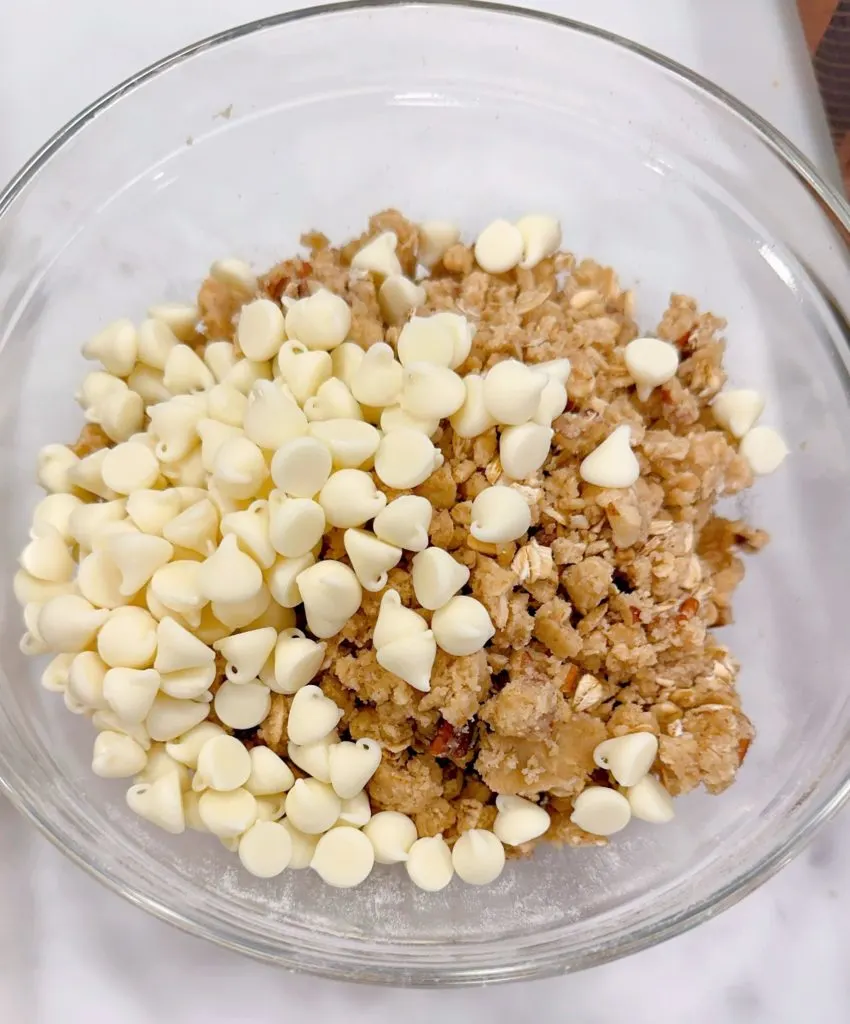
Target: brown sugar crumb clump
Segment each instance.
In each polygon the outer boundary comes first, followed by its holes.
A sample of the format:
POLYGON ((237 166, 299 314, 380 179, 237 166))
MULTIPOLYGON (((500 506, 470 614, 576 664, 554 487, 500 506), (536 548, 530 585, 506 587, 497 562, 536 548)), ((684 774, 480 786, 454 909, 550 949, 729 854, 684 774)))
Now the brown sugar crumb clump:
MULTIPOLYGON (((768 536, 747 524, 715 515, 716 501, 751 486, 753 475, 730 435, 717 428, 708 407, 725 382, 723 320, 699 310, 694 299, 674 294, 655 333, 678 347, 679 373, 641 402, 625 363, 624 346, 642 333, 634 319, 634 300, 612 269, 561 251, 533 267, 490 276, 476 265, 473 247, 459 243, 448 248, 422 283, 427 300, 415 313, 459 312, 475 327, 471 348, 458 373, 483 372, 508 357, 530 364, 567 357, 571 363, 566 410, 554 421, 550 454, 541 469, 523 482, 504 477, 496 428, 472 439, 460 438, 444 419, 432 439, 444 458, 441 466, 412 492, 427 498, 434 508, 428 538, 471 570, 463 591, 483 603, 497 632, 482 651, 458 658, 438 650, 428 693, 419 692, 378 665, 371 640, 382 593, 364 593, 362 605, 339 634, 328 641, 325 662, 316 682, 342 710, 342 738, 378 740, 384 759, 367 787, 373 807, 412 815, 421 837, 442 834, 450 844, 469 828, 493 828, 496 794, 520 794, 545 804, 551 816, 547 841, 570 846, 606 843, 570 822, 574 799, 587 785, 611 785, 593 763, 593 749, 606 738, 647 730, 660 739, 654 772, 674 796, 701 786, 718 793, 732 782, 754 735, 734 690, 738 666, 713 631, 732 619, 732 596, 744 573, 743 555, 762 549, 768 536), (498 546, 470 536, 471 502, 497 482, 517 489, 529 505, 532 522, 525 536, 498 546), (641 475, 632 487, 604 488, 588 485, 578 475, 580 462, 621 424, 628 424, 641 475)), ((400 212, 390 210, 374 215, 362 236, 339 248, 316 231, 303 238, 310 253, 281 262, 259 280, 259 292, 279 301, 303 298, 323 287, 345 298, 352 310, 351 339, 364 348, 382 340, 394 345, 400 329, 385 319, 373 276, 351 271, 351 259, 365 243, 390 230, 398 239, 396 253, 406 276, 415 274, 421 234, 400 212)), ((232 339, 240 306, 251 297, 210 277, 198 297, 204 339, 232 339)), ((284 754, 290 698, 273 693, 271 711, 254 739, 284 754)), ((406 606, 419 610, 411 582, 411 553, 406 552, 387 580, 406 606)), ((342 529, 324 537, 321 557, 347 561, 342 529)), ((100 446, 101 437, 92 428, 77 444, 100 446)), ((510 852, 523 857, 536 845, 534 840, 510 852)))

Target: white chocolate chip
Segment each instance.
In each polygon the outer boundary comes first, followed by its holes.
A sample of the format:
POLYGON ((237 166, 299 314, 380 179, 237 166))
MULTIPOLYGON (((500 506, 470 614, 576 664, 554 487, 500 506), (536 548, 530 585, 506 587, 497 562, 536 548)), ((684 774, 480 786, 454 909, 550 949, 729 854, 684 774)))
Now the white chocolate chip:
POLYGON ((308 349, 330 351, 346 340, 351 324, 351 311, 344 299, 323 287, 310 296, 293 302, 286 313, 286 328, 287 336, 300 342, 308 349))
MULTIPOLYGON (((97 634, 97 652, 111 668, 144 669, 150 668, 154 663, 154 656, 157 651, 157 623, 153 615, 141 608, 128 607, 115 609, 97 634)), ((41 616, 38 622, 42 637, 47 638, 41 616)))
POLYGON ((351 388, 351 384, 354 374, 362 362, 366 351, 358 344, 346 341, 332 351, 332 360, 333 376, 345 383, 347 387, 351 388))
POLYGON ((275 648, 278 636, 274 628, 267 627, 248 631, 224 638, 214 643, 213 647, 226 659, 225 677, 234 683, 246 683, 255 679, 271 653, 275 648))
POLYGON ((120 574, 119 593, 128 598, 145 586, 157 570, 168 564, 174 552, 172 545, 163 538, 142 533, 125 533, 112 534, 106 541, 105 546, 106 553, 120 574))
POLYGON ((711 405, 716 422, 730 432, 734 437, 741 439, 755 426, 765 407, 764 397, 757 391, 750 389, 733 389, 719 393, 711 405))
POLYGON ((68 528, 72 538, 83 548, 91 550, 94 546, 94 538, 102 533, 109 524, 121 521, 124 517, 126 509, 126 502, 121 500, 90 504, 81 504, 71 512, 68 523, 68 528))
POLYGON ((638 732, 612 738, 602 742, 593 751, 594 761, 598 767, 609 770, 616 782, 625 787, 635 786, 650 770, 658 751, 658 740, 653 734, 646 732, 638 732))
POLYGON ((329 785, 314 779, 298 779, 287 794, 285 807, 287 819, 293 827, 308 835, 315 835, 328 831, 338 819, 342 804, 340 799, 329 785))
POLYGON ((494 365, 484 377, 483 393, 486 410, 496 422, 506 425, 521 425, 532 419, 538 407, 541 395, 548 379, 545 374, 514 359, 508 359, 494 365))
POLYGON ((399 490, 411 489, 424 482, 443 462, 443 456, 426 435, 417 430, 406 428, 401 428, 383 436, 375 456, 375 472, 380 481, 389 487, 399 490))
POLYGON ((71 653, 65 653, 54 656, 42 673, 40 681, 43 688, 50 692, 59 693, 64 693, 67 686, 69 669, 75 655, 71 653))
POLYGON ((343 712, 330 698, 326 697, 318 686, 309 684, 298 689, 293 698, 287 723, 287 729, 290 740, 295 744, 301 746, 318 742, 335 730, 343 712))
POLYGON ((286 609, 294 608, 301 603, 301 595, 297 580, 299 575, 306 569, 315 564, 316 560, 311 551, 306 554, 293 558, 279 558, 267 574, 268 587, 272 597, 276 603, 286 609))
POLYGON ((258 682, 240 684, 224 681, 216 692, 213 705, 216 714, 223 724, 233 729, 250 729, 260 724, 267 717, 271 703, 270 691, 269 687, 258 682))
POLYGON ((514 795, 500 795, 496 797, 497 814, 493 828, 494 834, 507 846, 520 846, 544 834, 550 826, 550 817, 547 811, 532 801, 514 795))
POLYGON ((90 646, 98 631, 112 613, 96 608, 81 596, 73 594, 62 594, 51 598, 41 605, 37 620, 37 631, 49 650, 55 653, 83 651, 90 646))
POLYGON ((428 625, 424 618, 412 610, 404 607, 397 591, 390 589, 385 592, 380 603, 378 616, 373 629, 373 646, 377 650, 394 641, 408 639, 427 630, 428 625))
POLYGON ((585 831, 595 835, 608 836, 620 831, 629 823, 631 812, 629 803, 625 796, 613 789, 596 786, 591 786, 584 789, 575 800, 573 811, 570 818, 571 822, 585 831))
POLYGON ((403 274, 402 268, 396 253, 398 241, 397 235, 391 230, 380 234, 370 241, 355 254, 351 261, 351 269, 374 273, 379 276, 386 277, 403 274))
MULTIPOLYGON (((151 767, 151 758, 154 753, 150 736, 143 725, 132 725, 121 720, 110 710, 95 710, 91 717, 91 724, 99 731, 112 731, 131 736, 142 748, 149 752, 147 767, 137 776, 135 781, 150 781, 146 776, 154 777, 150 775, 151 767)), ((69 705, 69 709, 74 713, 80 713, 69 705)), ((67 705, 69 695, 66 690, 65 697, 67 705)), ((184 781, 181 775, 181 786, 184 781)))
POLYGON ((133 323, 125 318, 112 323, 84 343, 82 350, 83 356, 90 360, 99 360, 108 372, 118 377, 126 377, 132 370, 137 358, 137 334, 133 323))
POLYGON ((287 819, 278 822, 289 834, 291 841, 291 857, 288 866, 289 870, 301 870, 309 867, 319 838, 314 835, 308 835, 295 828, 287 819))
POLYGON ((225 734, 221 726, 209 721, 203 721, 176 740, 166 743, 165 750, 172 759, 192 769, 196 767, 200 751, 211 738, 225 734))
POLYGON ((331 474, 332 464, 330 451, 319 439, 307 436, 289 441, 276 452, 271 462, 271 475, 276 487, 292 497, 305 498, 312 498, 321 491, 331 474))
POLYGON ((395 325, 403 322, 406 318, 416 307, 424 304, 426 300, 425 288, 400 275, 393 275, 386 278, 379 289, 378 297, 381 310, 387 323, 395 325))
POLYGON ((524 246, 523 237, 519 229, 514 225, 505 220, 500 219, 492 222, 481 232, 476 241, 474 251, 476 261, 483 270, 492 274, 500 274, 515 268, 522 258, 524 246))
POLYGON ((329 754, 330 782, 334 790, 341 799, 350 800, 363 790, 381 763, 381 747, 375 740, 361 739, 355 742, 347 741, 336 744, 328 748, 329 754))
POLYGON ((292 854, 292 840, 289 832, 279 822, 258 820, 239 839, 238 854, 243 867, 254 876, 262 878, 272 878, 282 873, 289 865, 292 854))
POLYGON ((271 542, 269 505, 268 501, 261 499, 253 502, 244 510, 225 514, 221 520, 221 531, 223 536, 233 534, 247 554, 263 569, 269 569, 276 559, 277 554, 271 542))
POLYGON ((274 302, 264 297, 245 304, 240 311, 236 329, 236 341, 246 357, 251 360, 260 361, 273 359, 277 354, 284 339, 284 316, 279 306, 274 302))
POLYGON ((371 817, 367 824, 363 827, 363 832, 372 844, 375 854, 375 862, 382 864, 394 864, 406 861, 409 851, 418 838, 415 824, 407 815, 393 811, 381 811, 371 817))
POLYGON ((256 362, 246 359, 242 359, 235 362, 231 369, 220 382, 232 387, 247 396, 255 384, 260 380, 270 380, 272 376, 271 368, 269 362, 256 362))
POLYGON ((129 788, 126 795, 126 801, 129 808, 144 819, 172 834, 179 834, 186 830, 182 796, 178 774, 173 772, 163 776, 152 783, 138 783, 129 788))
POLYGON ((261 449, 245 436, 225 441, 218 450, 215 457, 211 482, 227 497, 242 500, 254 499, 268 475, 268 469, 261 449))
POLYGON ((128 390, 125 382, 121 378, 101 370, 89 372, 84 378, 79 390, 74 397, 86 413, 86 418, 90 423, 98 420, 92 417, 92 410, 100 406, 104 399, 114 394, 122 394, 128 390))
POLYGON ((244 628, 266 613, 271 603, 271 595, 269 589, 263 584, 260 589, 254 597, 238 601, 213 601, 212 606, 212 612, 215 619, 232 631, 244 628))
POLYGON ((775 471, 789 454, 789 450, 783 438, 772 428, 765 426, 757 426, 749 430, 740 443, 739 452, 745 458, 756 475, 766 475, 775 471))
POLYGON ((361 407, 345 383, 336 377, 332 377, 320 385, 314 396, 307 399, 304 404, 304 412, 309 421, 317 421, 344 419, 363 420, 361 407))
POLYGON ((295 779, 293 774, 286 762, 269 748, 264 746, 255 746, 249 752, 251 768, 249 778, 244 784, 246 789, 255 796, 275 795, 287 792, 293 786, 295 779))
POLYGON ((368 461, 377 450, 381 437, 380 433, 373 425, 360 421, 342 418, 309 423, 309 434, 323 442, 330 450, 333 463, 335 469, 356 469, 368 461))
POLYGON ((211 789, 204 790, 198 801, 198 812, 202 822, 211 833, 222 838, 236 838, 251 828, 257 818, 257 802, 255 797, 242 787, 231 791, 221 792, 211 789))
POLYGON ((203 556, 208 556, 215 550, 219 523, 219 515, 213 504, 208 498, 204 498, 185 509, 163 526, 163 535, 171 544, 197 553, 203 556))
MULTIPOLYGON (((332 364, 330 355, 324 350, 305 350, 286 360, 278 360, 284 380, 298 404, 303 406, 308 399, 315 396, 321 385, 332 377, 332 364)), ((300 343, 287 342, 281 349, 281 357, 286 346, 300 345, 300 343)))
POLYGON ((476 374, 467 374, 463 379, 465 390, 464 404, 450 418, 451 425, 457 435, 464 438, 474 438, 484 433, 496 425, 496 421, 490 414, 487 408, 484 395, 484 378, 476 374))
POLYGON ((159 673, 178 672, 184 669, 196 669, 215 664, 215 654, 213 650, 168 615, 157 624, 157 656, 153 666, 159 673))
POLYGON ((95 740, 91 767, 94 774, 103 778, 124 778, 132 776, 143 770, 147 761, 147 755, 143 748, 129 736, 108 730, 99 733, 95 740))
POLYGON ((287 694, 294 694, 313 679, 321 667, 324 657, 326 646, 307 638, 297 630, 289 630, 282 633, 278 638, 275 650, 273 679, 268 683, 275 692, 287 694))
POLYGON ((31 576, 23 570, 18 570, 13 577, 13 586, 15 598, 20 605, 33 604, 43 604, 54 597, 78 593, 78 584, 73 581, 59 584, 38 580, 31 576))
POLYGON ((515 488, 503 486, 491 486, 481 491, 472 502, 471 511, 470 534, 480 542, 500 544, 519 539, 531 526, 531 513, 527 501, 515 488))
POLYGON ((470 655, 482 649, 496 632, 486 608, 476 598, 460 595, 453 597, 441 607, 435 611, 432 617, 431 627, 437 645, 447 653, 456 656, 470 655))
POLYGON ((465 362, 471 350, 472 342, 475 332, 475 327, 461 314, 448 311, 431 314, 430 319, 438 324, 450 333, 453 343, 452 357, 449 365, 451 369, 456 369, 465 362))
POLYGON ((679 352, 675 346, 661 339, 650 337, 636 338, 627 344, 623 353, 627 370, 636 384, 638 397, 643 402, 647 401, 653 389, 667 382, 677 375, 679 363, 679 352))
POLYGON ((232 736, 222 735, 209 739, 200 750, 191 787, 197 792, 208 788, 223 792, 234 790, 246 784, 251 773, 251 759, 248 751, 240 740, 232 736))
POLYGON ((451 222, 434 220, 423 222, 419 226, 419 237, 418 260, 422 265, 430 268, 441 259, 448 249, 460 240, 460 228, 451 222))
POLYGON ((39 502, 33 512, 33 528, 30 532, 31 538, 37 535, 35 528, 41 525, 48 525, 54 528, 65 543, 69 543, 74 539, 71 530, 71 518, 74 512, 83 505, 80 499, 72 494, 59 493, 48 495, 39 502))
POLYGON ((469 568, 460 563, 448 552, 440 548, 431 547, 415 555, 412 560, 412 584, 418 603, 424 608, 432 611, 441 607, 468 582, 470 574, 469 568))
POLYGON ((384 643, 376 652, 376 661, 385 669, 421 692, 429 692, 431 674, 436 654, 436 644, 433 633, 430 629, 413 636, 384 643))
POLYGON ((143 489, 133 493, 127 498, 126 509, 128 517, 142 533, 161 537, 165 526, 181 512, 183 507, 178 492, 173 489, 163 491, 148 489, 143 489))
POLYGON ((142 724, 149 713, 160 686, 160 673, 153 669, 135 669, 118 667, 107 670, 103 678, 102 690, 104 699, 113 712, 122 720, 131 724, 142 724))
POLYGON ((110 490, 118 494, 127 495, 138 489, 152 487, 159 478, 159 465, 153 452, 144 445, 134 441, 121 442, 111 449, 103 449, 106 453, 103 458, 101 468, 103 482, 110 490))
MULTIPOLYGON (((85 490, 98 497, 109 501, 120 496, 103 480, 103 467, 105 459, 116 449, 103 448, 81 459, 69 468, 68 475, 69 479, 74 487, 85 490)), ((119 463, 126 457, 121 444, 122 454, 112 462, 112 468, 120 467, 119 463)), ((134 449, 140 448, 147 451, 143 445, 135 444, 134 449)))
POLYGON ((482 829, 472 829, 460 835, 452 850, 452 864, 455 872, 462 881, 472 885, 486 885, 492 883, 501 873, 505 864, 505 853, 503 845, 493 832, 482 829))
POLYGON ((300 746, 289 741, 287 755, 292 763, 314 778, 324 783, 330 783, 330 748, 339 742, 339 737, 335 731, 317 742, 300 746))
POLYGON ((526 269, 530 269, 538 265, 543 259, 553 255, 559 249, 561 242, 561 229, 559 221, 551 216, 541 215, 526 215, 517 222, 516 226, 522 238, 523 246, 523 257, 519 267, 526 269))
POLYGON ((415 316, 403 326, 399 334, 396 346, 399 360, 404 367, 417 363, 424 362, 448 368, 452 365, 455 345, 453 333, 449 324, 437 316, 415 316))
POLYGON ((640 466, 631 446, 631 428, 625 423, 614 429, 608 437, 581 462, 578 475, 586 482, 600 487, 611 488, 629 488, 636 482, 640 474, 640 466))
POLYGON ((142 429, 144 422, 145 407, 142 397, 134 391, 128 390, 105 397, 96 409, 97 420, 109 438, 117 442, 123 442, 142 429))
POLYGON ((155 698, 145 721, 147 732, 153 740, 160 741, 173 740, 192 729, 209 715, 209 704, 187 700, 176 699, 160 693, 155 698))
POLYGON ((246 262, 234 257, 228 257, 212 262, 209 276, 233 289, 250 294, 254 294, 258 287, 257 277, 246 262))
MULTIPOLYGON (((186 766, 170 756, 167 749, 171 744, 164 745, 159 743, 151 744, 148 738, 148 757, 146 766, 135 778, 135 782, 153 783, 168 775, 173 775, 177 777, 179 788, 184 792, 189 790, 191 785, 191 774, 186 766)), ((204 726, 211 726, 213 723, 204 723, 204 726)), ((198 729, 204 727, 199 725, 198 729)))
POLYGON ((216 381, 211 371, 192 348, 184 344, 177 344, 168 354, 163 373, 163 383, 168 391, 174 395, 205 391, 213 387, 216 381))
POLYGON ((439 418, 423 419, 414 416, 402 409, 400 405, 394 405, 383 408, 380 414, 380 427, 385 434, 398 429, 412 429, 417 430, 429 437, 433 436, 440 424, 439 418))
POLYGON ((149 605, 153 611, 153 599, 165 608, 172 611, 195 627, 200 620, 200 611, 207 599, 201 594, 199 579, 201 563, 186 559, 174 561, 156 571, 151 579, 146 593, 149 605))
POLYGON ((162 373, 144 365, 138 364, 127 378, 127 386, 141 397, 145 405, 149 407, 154 404, 162 402, 172 398, 171 394, 164 385, 162 373))
POLYGON ((326 884, 340 888, 349 888, 361 884, 369 875, 374 864, 374 852, 369 839, 356 829, 351 827, 341 827, 328 832, 319 839, 310 866, 322 879, 326 884))
POLYGON ((278 385, 270 381, 260 380, 253 385, 247 397, 243 420, 245 435, 261 448, 268 450, 276 450, 289 442, 306 434, 308 424, 307 417, 294 401, 285 394, 278 385))
POLYGON ((37 458, 37 481, 49 493, 68 493, 73 490, 74 484, 70 477, 71 471, 80 461, 77 455, 66 446, 53 444, 43 447, 39 452, 37 458))
MULTIPOLYGON (((354 469, 342 469, 333 473, 320 491, 318 500, 323 509, 329 526, 340 528, 358 527, 374 517, 385 507, 387 499, 383 492, 378 491, 371 475, 365 471, 354 469)), ((416 435, 432 448, 429 440, 420 434, 416 435)))
POLYGON ((58 530, 46 523, 33 524, 31 532, 33 539, 24 549, 19 559, 19 563, 24 570, 37 579, 61 583, 69 581, 73 577, 75 565, 65 541, 58 530))
POLYGON ((163 674, 160 680, 160 687, 163 693, 175 698, 189 700, 200 699, 206 701, 211 699, 209 691, 216 677, 216 668, 214 664, 210 664, 163 674))
POLYGON ((304 607, 308 627, 313 634, 321 639, 325 639, 336 634, 359 608, 362 598, 362 589, 353 570, 342 562, 326 559, 307 568, 298 575, 297 582, 304 607))
POLYGON ((638 782, 626 790, 625 794, 630 806, 633 817, 650 823, 661 824, 671 821, 675 815, 673 801, 667 791, 661 783, 651 775, 647 775, 638 782))
POLYGON ((429 530, 433 513, 433 507, 426 497, 414 495, 402 495, 392 501, 374 517, 373 527, 375 534, 385 542, 410 551, 422 551, 429 545, 429 530))
POLYGON ((342 799, 342 807, 338 821, 335 825, 335 828, 342 824, 352 825, 356 828, 361 828, 366 825, 371 818, 371 808, 367 792, 363 790, 348 799, 342 799))
MULTIPOLYGON (((148 315, 152 321, 161 323, 170 329, 181 340, 191 340, 195 333, 195 329, 200 319, 200 311, 196 305, 174 302, 156 304, 148 309, 148 315)), ((139 358, 145 361, 140 351, 139 358)))
POLYGON ((233 602, 244 601, 256 596, 263 584, 262 572, 256 563, 239 549, 236 538, 232 533, 223 537, 216 551, 203 562, 198 572, 197 584, 201 595, 208 600, 213 601, 233 602))
POLYGON ((405 867, 412 882, 419 888, 428 892, 439 892, 450 883, 454 873, 451 851, 441 836, 419 838, 413 843, 408 852, 405 867))
POLYGON ((429 362, 413 362, 404 367, 402 387, 398 403, 405 412, 420 419, 438 419, 450 417, 461 408, 465 400, 466 392, 462 378, 451 369, 429 362))
POLYGON ((370 346, 354 371, 348 384, 352 393, 357 401, 365 405, 375 407, 384 407, 396 403, 402 387, 403 369, 400 363, 396 361, 392 348, 384 342, 379 342, 370 346))
POLYGON ((79 704, 93 710, 106 708, 107 704, 104 695, 104 679, 107 671, 107 667, 96 653, 88 651, 77 654, 70 665, 67 691, 79 704))
MULTIPOLYGON (((248 397, 230 385, 222 384, 216 384, 207 394, 207 417, 235 427, 243 427, 249 403, 248 397)), ((257 438, 249 434, 250 439, 258 443, 257 438)), ((259 382, 253 386, 258 387, 259 382)))
POLYGON ((533 418, 534 422, 548 427, 553 421, 563 413, 567 405, 568 399, 566 389, 563 384, 550 377, 545 385, 533 418))
POLYGON ((156 438, 155 455, 160 462, 166 465, 178 462, 185 458, 198 443, 200 425, 204 418, 205 408, 197 401, 195 396, 178 396, 150 406, 148 411, 150 418, 150 435, 156 438))
POLYGON ((367 531, 352 529, 346 529, 343 538, 344 547, 357 577, 363 588, 373 592, 381 590, 387 585, 388 571, 398 564, 402 556, 402 549, 386 543, 367 531))
POLYGON ((269 495, 269 534, 272 548, 280 554, 290 558, 298 557, 312 550, 320 541, 325 530, 326 522, 324 509, 317 501, 304 498, 291 498, 276 490, 269 495))

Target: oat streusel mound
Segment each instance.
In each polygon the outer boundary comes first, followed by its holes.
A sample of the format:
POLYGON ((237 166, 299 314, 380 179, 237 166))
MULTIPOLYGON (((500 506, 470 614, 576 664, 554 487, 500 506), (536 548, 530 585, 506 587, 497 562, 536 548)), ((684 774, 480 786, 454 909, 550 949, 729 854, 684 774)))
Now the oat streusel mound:
MULTIPOLYGON (((700 786, 718 793, 732 782, 754 733, 735 690, 737 664, 711 629, 731 621, 731 594, 743 575, 741 553, 761 549, 765 534, 714 514, 716 500, 751 486, 753 474, 725 432, 717 429, 708 407, 723 385, 724 320, 699 311, 693 299, 674 294, 656 333, 682 353, 679 374, 640 403, 623 358, 624 345, 639 335, 631 293, 620 288, 614 270, 561 252, 528 269, 493 276, 477 268, 471 247, 456 243, 422 283, 428 300, 419 313, 459 311, 477 325, 471 351, 458 373, 485 370, 507 357, 530 363, 569 357, 568 408, 555 422, 551 454, 537 476, 517 485, 532 507, 532 526, 521 542, 497 546, 476 541, 469 533, 469 504, 481 490, 501 479, 495 430, 466 441, 445 424, 435 439, 446 461, 419 489, 434 505, 431 542, 451 551, 471 569, 468 591, 484 603, 498 632, 484 651, 465 658, 438 654, 430 693, 421 694, 377 665, 370 641, 380 595, 367 595, 360 610, 328 647, 320 685, 341 706, 351 737, 372 737, 384 745, 384 762, 368 788, 374 805, 414 815, 420 835, 454 835, 492 820, 494 793, 543 797, 553 819, 547 838, 572 845, 604 842, 569 823, 573 800, 587 785, 600 782, 591 752, 603 739, 641 729, 659 736, 658 772, 672 795, 700 786), (581 482, 577 466, 618 424, 629 424, 642 473, 633 488, 607 490, 581 482)), ((304 236, 311 255, 279 263, 260 283, 272 299, 303 297, 319 284, 344 297, 352 307, 351 336, 363 346, 397 339, 398 328, 385 323, 372 278, 349 271, 350 258, 365 242, 390 229, 398 235, 401 266, 412 274, 418 245, 416 226, 393 210, 372 217, 367 234, 339 250, 318 234, 304 236)), ((407 606, 416 607, 407 554, 389 578, 407 606)), ((222 297, 206 283, 198 302, 218 333, 222 297)), ((345 558, 340 536, 328 536, 323 557, 345 558)))

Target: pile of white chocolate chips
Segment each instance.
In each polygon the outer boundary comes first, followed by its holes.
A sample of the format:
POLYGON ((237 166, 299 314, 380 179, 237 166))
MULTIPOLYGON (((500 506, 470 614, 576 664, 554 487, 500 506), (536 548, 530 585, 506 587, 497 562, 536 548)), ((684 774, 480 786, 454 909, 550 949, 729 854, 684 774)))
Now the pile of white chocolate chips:
MULTIPOLYGON (((213 833, 260 878, 308 866, 334 887, 356 886, 379 864, 403 863, 416 887, 438 892, 456 875, 469 884, 491 883, 503 869, 506 852, 546 833, 551 819, 544 805, 516 795, 498 795, 493 828, 470 828, 447 843, 441 835, 419 836, 412 817, 387 809, 372 815, 366 787, 382 761, 381 744, 338 733, 342 711, 315 682, 327 660, 327 644, 360 609, 364 591, 383 592, 371 640, 378 665, 419 692, 429 692, 437 650, 455 658, 471 655, 488 645, 497 630, 485 604, 468 593, 469 569, 450 552, 428 543, 433 504, 413 491, 439 469, 445 458, 432 439, 447 419, 456 436, 469 440, 497 428, 500 477, 472 500, 469 533, 480 545, 497 547, 523 539, 532 523, 526 487, 549 457, 554 422, 567 408, 571 361, 561 358, 529 364, 506 357, 481 373, 463 372, 477 324, 456 310, 415 316, 425 297, 421 278, 460 237, 454 225, 419 225, 419 278, 403 275, 392 230, 370 238, 350 258, 350 275, 373 279, 394 344, 378 341, 366 347, 349 340, 353 313, 347 300, 315 283, 279 302, 263 295, 249 266, 231 258, 213 264, 210 277, 243 295, 231 341, 199 336, 199 309, 193 305, 158 305, 138 327, 126 319, 113 323, 84 345, 84 355, 102 365, 84 378, 77 399, 106 442, 87 455, 57 443, 40 451, 37 477, 48 495, 37 506, 14 586, 26 623, 23 652, 55 655, 42 676, 46 688, 63 693, 69 711, 89 716, 97 731, 91 768, 102 778, 133 778, 125 798, 132 811, 173 834, 188 828, 213 833), (291 695, 286 724, 287 758, 239 737, 265 721, 274 694, 291 695), (406 607, 387 574, 408 558, 417 609, 406 607), (345 561, 321 556, 327 531, 343 531, 345 561)), ((672 800, 652 769, 658 753, 657 736, 641 729, 599 742, 592 757, 608 783, 587 785, 574 801, 571 821, 586 833, 609 837, 635 817, 658 824, 673 818, 672 800)), ((497 220, 479 235, 473 250, 478 269, 495 276, 533 267, 559 250, 561 229, 550 217, 529 216, 514 224, 497 220)), ((764 403, 755 391, 725 391, 714 400, 713 411, 756 474, 775 470, 787 451, 777 432, 756 424, 764 403)), ((606 490, 632 488, 641 473, 629 426, 621 423, 579 463, 580 480, 606 490)), ((681 353, 669 341, 643 336, 625 345, 624 360, 641 402, 677 375, 681 353)))

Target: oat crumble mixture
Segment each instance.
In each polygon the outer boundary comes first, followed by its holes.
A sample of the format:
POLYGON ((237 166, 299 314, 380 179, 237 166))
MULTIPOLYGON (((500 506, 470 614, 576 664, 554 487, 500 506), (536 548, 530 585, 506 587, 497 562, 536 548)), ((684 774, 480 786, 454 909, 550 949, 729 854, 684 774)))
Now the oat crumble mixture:
MULTIPOLYGON (((673 295, 655 333, 678 347, 682 361, 677 376, 640 403, 623 359, 623 347, 638 335, 632 292, 622 289, 612 269, 561 251, 530 269, 491 276, 477 267, 471 245, 452 245, 422 283, 428 299, 417 315, 446 310, 462 313, 476 326, 471 352, 457 373, 482 372, 508 357, 530 364, 567 356, 571 362, 567 409, 555 422, 551 451, 540 473, 514 486, 529 502, 533 523, 524 539, 499 546, 478 542, 468 532, 472 499, 502 478, 495 427, 472 441, 457 437, 446 420, 433 439, 446 461, 416 490, 433 504, 430 543, 448 550, 471 570, 467 592, 485 604, 497 632, 486 648, 463 658, 437 652, 430 693, 419 692, 378 665, 370 640, 382 594, 365 592, 361 608, 329 645, 316 684, 343 710, 339 734, 379 741, 383 760, 367 788, 373 810, 395 810, 413 817, 420 838, 442 834, 450 845, 465 830, 494 826, 496 794, 518 794, 543 803, 552 819, 542 840, 572 846, 606 844, 569 821, 575 799, 587 785, 612 785, 594 763, 593 751, 604 739, 646 730, 660 741, 653 771, 673 797, 702 786, 718 794, 732 783, 755 733, 736 692, 737 661, 720 640, 716 629, 732 621, 732 594, 744 575, 743 553, 758 552, 769 539, 764 532, 714 513, 717 499, 741 492, 753 483, 753 473, 729 434, 718 428, 708 407, 725 383, 723 322, 685 295, 673 295), (642 473, 631 489, 606 490, 582 482, 577 471, 581 461, 619 424, 628 424, 642 473)), ((281 261, 260 280, 261 293, 275 300, 304 298, 320 285, 345 298, 352 308, 351 339, 366 348, 378 341, 395 342, 399 329, 384 322, 373 278, 350 270, 352 254, 383 231, 395 232, 404 274, 415 276, 419 239, 417 226, 392 209, 372 216, 367 233, 339 249, 317 232, 302 238, 310 256, 281 261)), ((197 296, 202 320, 194 347, 202 351, 207 339, 234 340, 234 318, 251 295, 209 276, 197 296)), ((285 756, 290 696, 273 693, 270 714, 258 728, 235 733, 247 746, 264 745, 285 756)), ((407 552, 388 578, 405 605, 430 618, 415 602, 407 552)), ((111 443, 98 427, 86 426, 73 449, 80 457, 111 443)), ((340 529, 326 534, 321 557, 347 561, 340 529)), ((508 856, 528 855, 539 839, 508 850, 508 856)))

